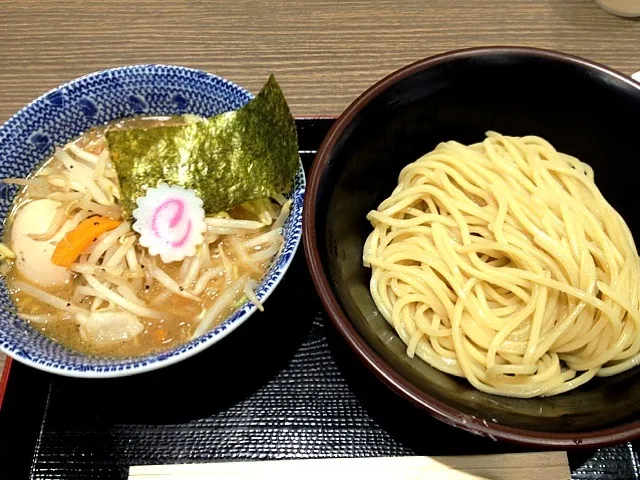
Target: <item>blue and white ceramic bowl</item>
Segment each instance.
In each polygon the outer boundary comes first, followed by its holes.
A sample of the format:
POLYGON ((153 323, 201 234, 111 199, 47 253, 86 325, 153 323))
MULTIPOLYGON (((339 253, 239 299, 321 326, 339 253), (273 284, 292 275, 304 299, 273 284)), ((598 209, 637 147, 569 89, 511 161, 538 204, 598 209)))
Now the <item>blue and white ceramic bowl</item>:
MULTIPOLYGON (((54 146, 66 143, 90 128, 118 119, 135 115, 165 115, 189 113, 204 116, 211 116, 242 107, 254 96, 242 88, 220 77, 204 72, 183 67, 160 65, 139 65, 110 69, 87 75, 55 88, 26 106, 0 127, 0 178, 28 176, 44 160, 52 154, 54 146)), ((0 349, 17 360, 39 369, 67 376, 94 378, 124 376, 156 369, 181 361, 211 346, 230 333, 255 312, 255 306, 247 302, 219 326, 191 342, 161 353, 130 359, 111 359, 90 356, 73 351, 49 339, 9 312, 14 309, 3 281, 0 287, 0 349)), ((305 177, 301 166, 288 197, 293 199, 291 213, 284 227, 285 245, 257 289, 257 297, 263 302, 278 285, 290 264, 300 241, 303 200, 305 188, 305 177)), ((0 218, 6 218, 17 190, 14 186, 0 184, 0 218)))

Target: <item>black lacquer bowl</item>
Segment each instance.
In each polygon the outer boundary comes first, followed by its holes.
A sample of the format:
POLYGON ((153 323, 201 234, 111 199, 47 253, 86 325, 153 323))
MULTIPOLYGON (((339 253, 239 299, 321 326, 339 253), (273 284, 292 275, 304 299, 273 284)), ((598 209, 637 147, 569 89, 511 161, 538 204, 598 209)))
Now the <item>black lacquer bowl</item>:
POLYGON ((610 444, 640 437, 640 368, 609 378, 595 379, 576 391, 549 398, 515 399, 490 395, 475 390, 466 381, 443 374, 418 359, 405 356, 406 347, 377 310, 369 292, 370 271, 362 266, 362 246, 372 228, 364 216, 392 192, 401 168, 435 147, 440 141, 455 140, 468 144, 480 141, 488 129, 515 136, 536 135, 546 138, 560 151, 574 155, 594 167, 597 186, 628 223, 636 239, 640 237, 640 211, 637 194, 640 180, 640 85, 629 78, 590 61, 555 52, 524 48, 494 47, 451 52, 414 63, 377 82, 349 106, 326 137, 316 157, 306 193, 303 234, 305 249, 315 285, 337 329, 366 365, 397 393, 445 422, 485 436, 541 447, 568 448, 610 444))

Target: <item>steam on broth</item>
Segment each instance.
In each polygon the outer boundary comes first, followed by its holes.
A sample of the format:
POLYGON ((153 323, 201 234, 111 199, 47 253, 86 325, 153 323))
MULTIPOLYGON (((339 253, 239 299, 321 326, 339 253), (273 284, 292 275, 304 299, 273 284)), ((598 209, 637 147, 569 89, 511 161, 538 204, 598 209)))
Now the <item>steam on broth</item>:
POLYGON ((3 265, 6 283, 20 316, 49 337, 71 348, 85 353, 117 357, 137 356, 173 347, 200 335, 219 323, 245 300, 257 301, 253 291, 283 244, 282 227, 288 215, 290 202, 281 195, 246 202, 227 211, 205 215, 206 228, 194 254, 180 261, 164 262, 139 243, 140 237, 132 228, 133 221, 124 217, 118 175, 113 165, 105 135, 106 130, 182 125, 199 120, 187 117, 146 117, 117 121, 103 128, 93 129, 61 148, 28 179, 5 179, 24 186, 17 198, 6 224, 2 248, 10 248, 3 265), (50 260, 53 249, 84 222, 98 218, 117 222, 118 226, 98 235, 67 268, 54 265, 50 260))

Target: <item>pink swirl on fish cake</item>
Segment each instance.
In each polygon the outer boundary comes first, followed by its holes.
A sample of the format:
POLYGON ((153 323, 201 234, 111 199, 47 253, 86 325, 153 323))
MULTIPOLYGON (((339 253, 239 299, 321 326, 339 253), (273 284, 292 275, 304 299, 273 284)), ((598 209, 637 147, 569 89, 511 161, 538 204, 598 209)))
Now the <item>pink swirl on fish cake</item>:
POLYGON ((179 198, 172 198, 165 201, 156 208, 152 215, 151 226, 152 224, 152 231, 157 238, 167 241, 174 247, 182 247, 186 242, 190 234, 192 226, 192 220, 187 218, 187 227, 185 232, 180 239, 173 241, 168 240, 161 232, 157 225, 162 212, 173 205, 176 205, 176 210, 170 220, 169 224, 169 228, 175 228, 185 216, 185 203, 183 199, 179 198))
POLYGON ((154 188, 148 188, 145 196, 137 199, 138 208, 132 213, 136 220, 132 228, 140 234, 139 243, 147 248, 150 255, 159 255, 165 263, 182 260, 186 257, 195 255, 197 246, 203 242, 203 233, 206 229, 205 216, 202 199, 198 198, 194 191, 181 187, 162 184, 154 188))

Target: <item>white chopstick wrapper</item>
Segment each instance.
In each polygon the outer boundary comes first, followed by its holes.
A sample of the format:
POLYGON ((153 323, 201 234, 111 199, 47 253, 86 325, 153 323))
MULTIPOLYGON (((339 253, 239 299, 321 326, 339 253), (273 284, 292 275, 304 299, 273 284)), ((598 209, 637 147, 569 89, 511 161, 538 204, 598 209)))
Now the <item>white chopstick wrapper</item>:
POLYGON ((637 81, 640 82, 640 71, 637 72, 633 74, 632 73, 632 78, 637 81))
POLYGON ((129 480, 253 480, 262 479, 285 480, 435 480, 443 479, 452 480, 490 479, 495 480, 570 480, 570 472, 566 452, 537 452, 533 453, 440 457, 390 457, 260 461, 147 466, 134 466, 130 468, 129 480))

